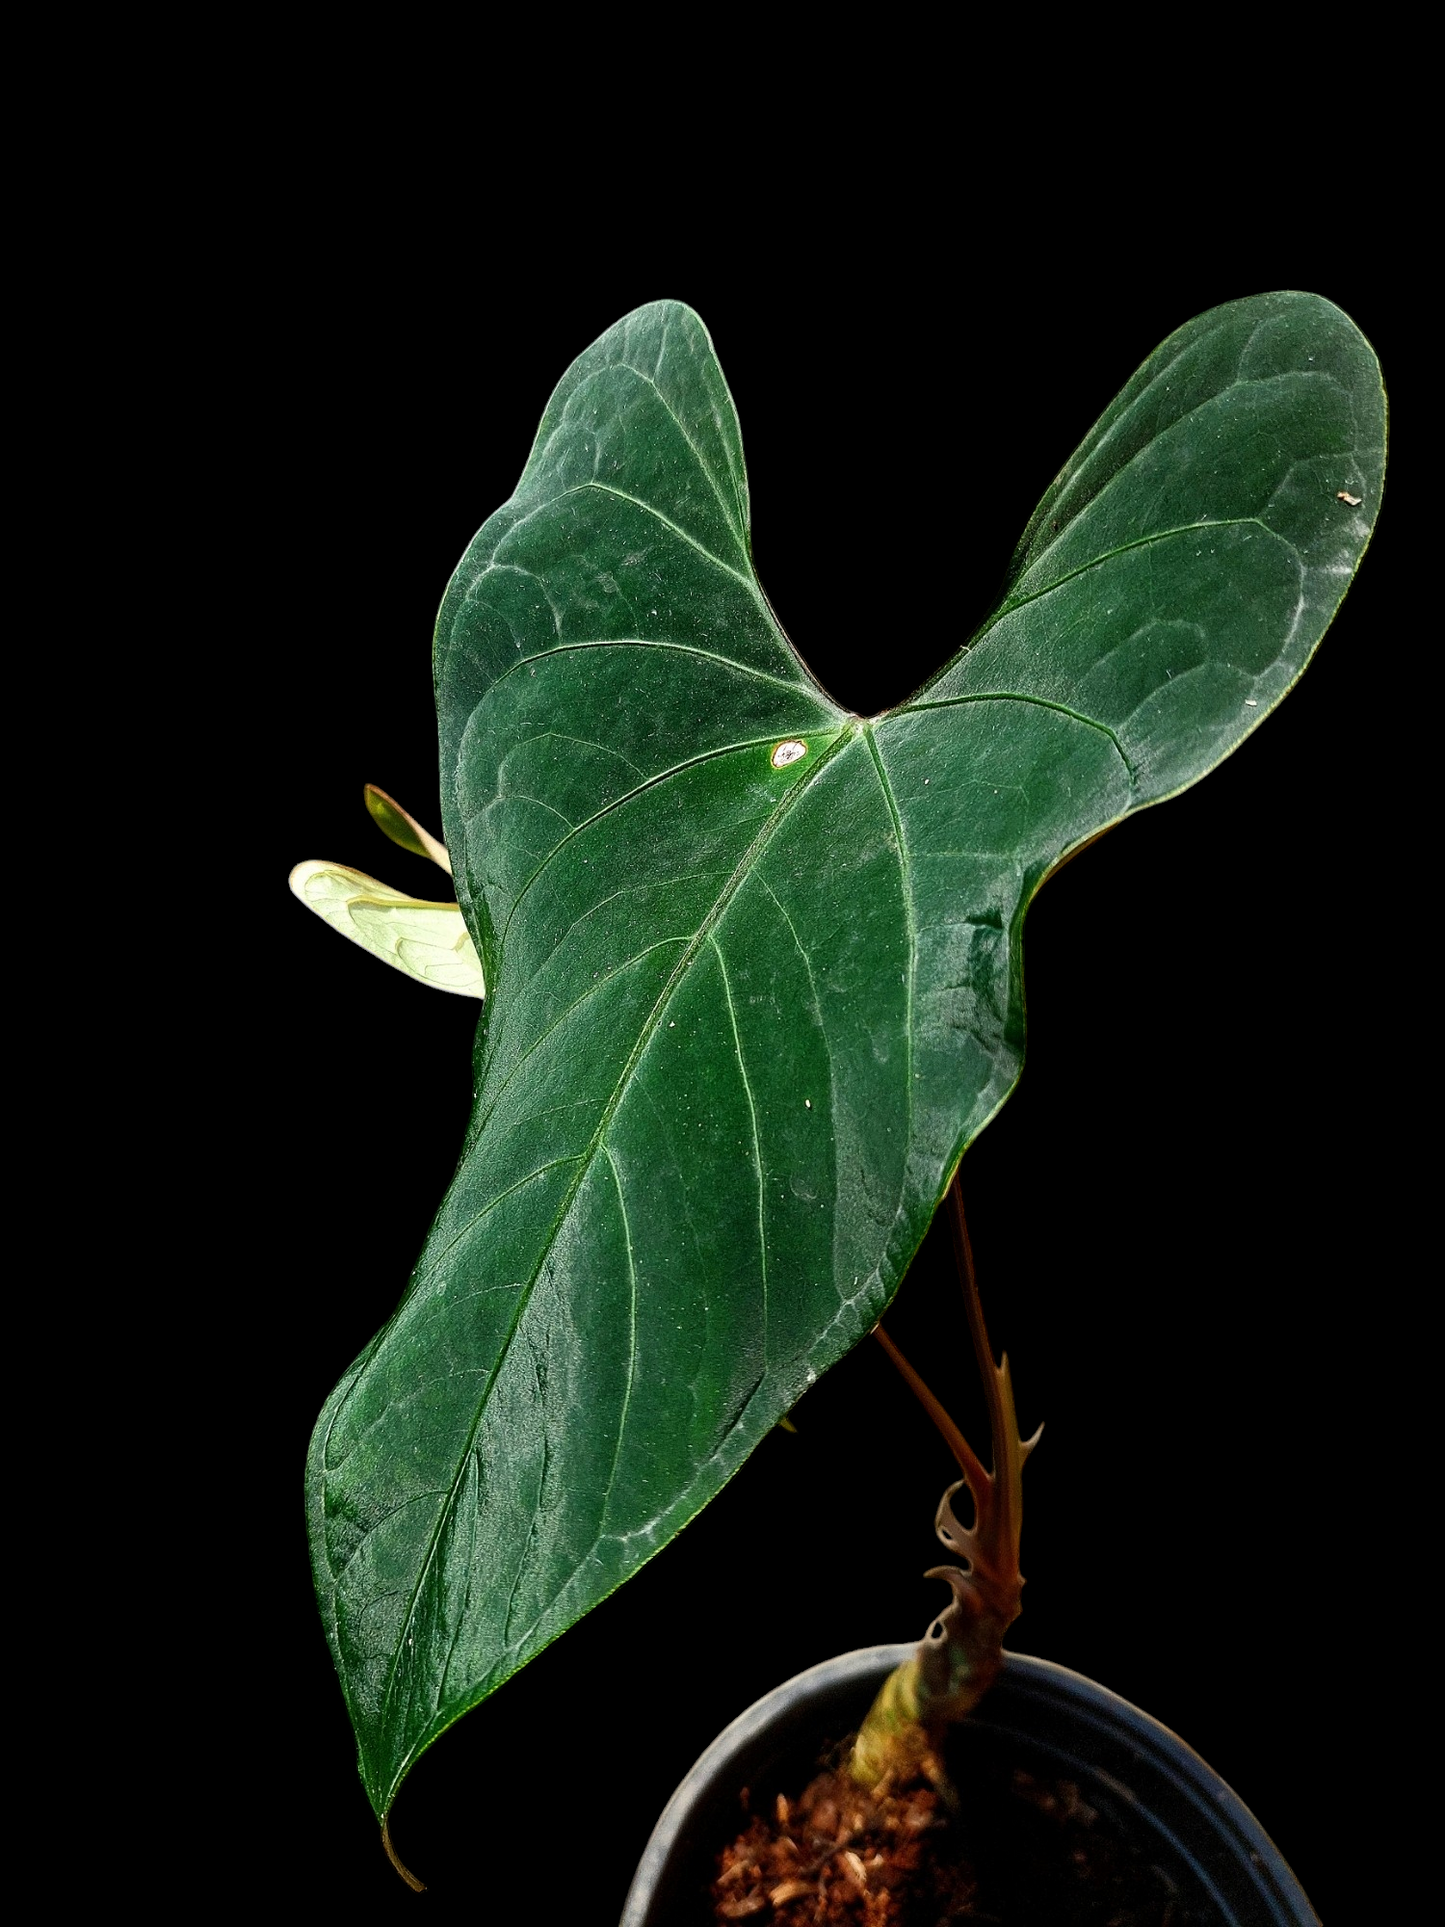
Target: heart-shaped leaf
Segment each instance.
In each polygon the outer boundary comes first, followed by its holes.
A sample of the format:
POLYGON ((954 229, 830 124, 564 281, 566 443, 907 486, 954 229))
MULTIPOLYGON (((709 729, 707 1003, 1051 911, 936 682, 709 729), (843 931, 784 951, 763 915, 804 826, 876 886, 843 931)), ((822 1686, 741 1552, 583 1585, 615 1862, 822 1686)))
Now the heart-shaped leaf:
MULTIPOLYGON (((1318 297, 1282 293, 1230 304, 1183 327, 1139 370, 1056 481, 1027 530, 996 613, 911 702, 868 721, 834 705, 780 633, 751 569, 747 488, 734 409, 701 322, 674 303, 639 309, 576 361, 552 398, 518 491, 473 541, 444 598, 435 645, 445 839, 489 989, 477 1042, 474 1113, 459 1167, 400 1308, 327 1402, 313 1442, 308 1481, 316 1575, 329 1637, 359 1737, 362 1777, 380 1814, 423 1747, 645 1562, 705 1504, 769 1427, 881 1315, 960 1157, 1018 1079, 1024 1031, 1020 937, 1025 907, 1049 871, 1105 826, 1188 785, 1235 747, 1293 684, 1337 606, 1367 539, 1383 481, 1384 402, 1374 356, 1347 318, 1318 297)), ((839 562, 860 576, 858 619, 886 650, 891 629, 933 622, 928 571, 908 548, 906 490, 839 495, 839 562)))

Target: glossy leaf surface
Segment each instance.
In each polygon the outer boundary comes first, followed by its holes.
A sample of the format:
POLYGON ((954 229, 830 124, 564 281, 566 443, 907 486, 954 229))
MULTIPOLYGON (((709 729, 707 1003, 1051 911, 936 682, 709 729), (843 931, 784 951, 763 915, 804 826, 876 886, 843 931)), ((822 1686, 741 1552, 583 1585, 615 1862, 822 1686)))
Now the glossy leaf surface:
MULTIPOLYGON (((313 1442, 308 1487, 322 1612, 359 1737, 362 1775, 379 1813, 429 1741, 621 1582, 693 1516, 808 1385, 874 1324, 910 1262, 958 1158, 1016 1082, 1023 1051, 1022 919, 1047 872, 1100 829, 1194 781, 1234 748, 1291 686, 1329 621, 1366 541, 1383 482, 1384 406, 1375 358, 1348 319, 1317 297, 1275 294, 1214 310, 1173 335, 1128 384, 1052 487, 1023 537, 1003 600, 969 645, 939 633, 944 669, 910 702, 868 721, 835 706, 779 631, 751 571, 747 487, 734 408, 700 321, 673 303, 641 309, 609 331, 563 377, 515 496, 480 530, 447 590, 434 644, 445 837, 489 989, 475 1060, 475 1107, 463 1157, 401 1306, 328 1401, 313 1442)), ((839 562, 860 574, 859 621, 876 632, 934 622, 927 572, 909 549, 905 498, 859 486, 839 492, 839 562)))

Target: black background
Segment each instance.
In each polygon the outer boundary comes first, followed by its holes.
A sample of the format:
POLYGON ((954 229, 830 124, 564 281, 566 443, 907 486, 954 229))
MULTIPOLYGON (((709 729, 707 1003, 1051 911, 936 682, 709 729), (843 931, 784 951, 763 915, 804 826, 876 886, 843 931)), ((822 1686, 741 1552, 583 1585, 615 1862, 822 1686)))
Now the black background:
MULTIPOLYGON (((1375 342, 1389 382, 1404 293, 1368 223, 1201 210, 1183 235, 1037 209, 981 236, 961 198, 806 183, 694 238, 676 213, 539 201, 523 179, 454 224, 397 196, 381 171, 341 191, 318 169, 292 204, 266 201, 230 290, 225 353, 208 375, 247 508, 239 693, 252 720, 235 779, 252 912, 243 1002, 257 1026, 240 1075, 254 1122, 240 1155, 251 1310, 238 1324, 237 1477, 256 1557, 227 1592, 244 1679, 224 1722, 246 1795, 218 1816, 237 1877, 268 1882, 269 1840, 285 1848, 289 1896, 366 1917, 439 1904, 479 1918, 520 1864, 534 1882, 538 1918, 614 1920, 637 1856, 672 1785, 721 1726, 772 1684, 836 1651, 921 1633, 937 1603, 931 1516, 951 1463, 875 1346, 866 1343, 828 1375, 676 1543, 431 1750, 398 1796, 392 1836, 431 1891, 418 1903, 383 1862, 309 1587, 300 1490, 307 1433, 327 1390, 396 1302, 454 1163, 467 1112, 473 1005, 421 989, 333 937, 284 893, 289 865, 318 855, 431 894, 436 874, 385 843, 362 810, 361 784, 374 780, 438 830, 428 646, 437 601, 470 535, 513 488, 546 396, 570 359, 629 307, 663 295, 688 300, 708 324, 743 423, 758 570, 783 626, 832 692, 864 712, 898 701, 956 648, 991 602, 1017 534, 1057 468, 1139 361, 1178 324, 1215 303, 1273 287, 1306 287, 1335 299, 1375 342), (893 555, 855 537, 860 506, 884 497, 893 555)), ((1025 1610, 1009 1642, 1101 1680, 1181 1733, 1254 1808, 1327 1916, 1340 1879, 1333 1735, 1381 1613, 1350 1575, 1349 1529, 1379 1515, 1377 1436, 1387 1419, 1376 1292, 1399 1199, 1383 1080, 1396 1073, 1394 909, 1377 863, 1392 805, 1380 682, 1403 605, 1389 504, 1359 580, 1303 682, 1255 736, 1193 791, 1120 827, 1046 885, 1027 922, 1028 1064, 1018 1091, 963 1162, 965 1192, 994 1343, 1011 1354, 1023 1426, 1048 1425, 1026 1477, 1025 1610)), ((931 1238, 888 1323, 978 1441, 984 1426, 945 1245, 931 1238)))

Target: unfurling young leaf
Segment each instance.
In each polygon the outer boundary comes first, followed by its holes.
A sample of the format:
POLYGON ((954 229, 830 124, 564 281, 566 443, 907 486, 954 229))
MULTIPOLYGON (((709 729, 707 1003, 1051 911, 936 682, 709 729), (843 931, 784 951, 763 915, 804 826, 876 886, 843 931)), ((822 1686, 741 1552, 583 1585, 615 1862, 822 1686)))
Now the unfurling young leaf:
MULTIPOLYGON (((485 988, 477 953, 458 904, 413 898, 347 866, 312 860, 297 865, 288 879, 293 893, 336 931, 420 982, 453 993, 482 999, 485 988)), ((365 803, 375 822, 394 843, 437 864, 450 875, 451 867, 446 848, 385 793, 369 783, 365 788, 365 803)))
POLYGON ((290 877, 292 892, 336 930, 400 970, 433 987, 477 998, 484 996, 482 971, 457 903, 424 901, 394 890, 359 871, 314 860, 297 865, 290 877))
POLYGON ((366 784, 364 790, 366 806, 376 824, 391 841, 413 853, 428 859, 451 875, 451 863, 444 845, 427 831, 385 792, 374 785, 366 784))

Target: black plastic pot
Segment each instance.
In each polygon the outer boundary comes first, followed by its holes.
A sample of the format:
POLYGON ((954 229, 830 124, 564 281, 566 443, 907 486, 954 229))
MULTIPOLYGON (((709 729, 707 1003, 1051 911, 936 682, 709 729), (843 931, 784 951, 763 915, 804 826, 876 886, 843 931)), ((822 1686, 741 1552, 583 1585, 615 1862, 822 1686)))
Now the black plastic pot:
MULTIPOLYGON (((1041 1781, 1071 1780, 1105 1824, 1136 1847, 1195 1918, 1225 1927, 1319 1927, 1298 1881, 1250 1812, 1226 1784, 1173 1733, 1108 1690, 1048 1660, 1009 1654, 1004 1671, 967 1728, 971 1756, 1005 1778, 1017 1767, 1041 1781)), ((740 1828, 738 1792, 747 1785, 758 1803, 769 1803, 777 1789, 796 1795, 814 1771, 820 1747, 857 1727, 883 1678, 913 1650, 910 1644, 862 1649, 822 1663, 779 1686, 737 1718, 698 1760, 669 1801, 647 1845, 624 1907, 621 1927, 712 1927, 708 1888, 718 1851, 740 1828)))

